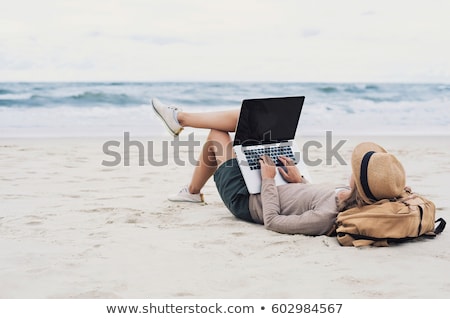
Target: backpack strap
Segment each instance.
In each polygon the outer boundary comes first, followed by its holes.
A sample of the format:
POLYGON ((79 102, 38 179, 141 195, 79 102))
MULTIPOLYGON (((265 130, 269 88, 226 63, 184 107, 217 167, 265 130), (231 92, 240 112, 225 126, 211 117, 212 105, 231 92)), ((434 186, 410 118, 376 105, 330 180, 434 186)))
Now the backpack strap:
POLYGON ((369 246, 371 245, 377 247, 388 247, 389 245, 388 241, 386 239, 382 240, 375 241, 373 240, 360 239, 358 240, 353 241, 353 246, 356 247, 360 247, 369 246))
MULTIPOLYGON (((389 243, 391 239, 387 238, 380 238, 368 236, 360 234, 353 234, 345 232, 338 232, 337 235, 338 242, 343 246, 352 246, 356 247, 369 246, 371 245, 381 247, 385 247, 389 246, 389 243)), ((402 239, 403 242, 406 239, 402 239)))
POLYGON ((442 218, 440 218, 436 220, 435 223, 439 223, 436 228, 435 227, 434 233, 437 234, 441 233, 445 228, 446 224, 446 221, 442 218))
POLYGON ((446 221, 442 218, 439 218, 439 219, 435 221, 435 223, 439 223, 435 228, 434 230, 427 233, 423 234, 424 237, 428 237, 431 238, 435 237, 439 234, 444 230, 446 225, 446 221))

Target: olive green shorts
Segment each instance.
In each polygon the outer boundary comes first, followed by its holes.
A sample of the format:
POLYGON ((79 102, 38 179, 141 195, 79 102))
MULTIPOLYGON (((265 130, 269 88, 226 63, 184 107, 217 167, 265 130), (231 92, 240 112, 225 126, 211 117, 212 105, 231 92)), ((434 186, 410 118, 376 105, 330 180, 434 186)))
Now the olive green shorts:
POLYGON ((234 216, 245 221, 254 222, 249 211, 249 196, 250 196, 236 159, 231 159, 220 165, 214 175, 214 179, 218 191, 223 201, 226 206, 234 216))

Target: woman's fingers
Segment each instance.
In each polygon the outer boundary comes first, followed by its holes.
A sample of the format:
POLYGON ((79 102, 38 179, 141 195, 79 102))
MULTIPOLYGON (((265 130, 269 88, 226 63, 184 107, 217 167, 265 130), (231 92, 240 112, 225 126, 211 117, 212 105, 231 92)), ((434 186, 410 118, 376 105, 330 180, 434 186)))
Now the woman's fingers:
POLYGON ((280 161, 284 164, 282 165, 288 166, 292 166, 294 165, 294 161, 290 158, 280 155, 282 156, 279 156, 280 161))
POLYGON ((289 178, 289 174, 288 173, 284 168, 280 167, 278 169, 283 178, 287 179, 289 178))
POLYGON ((267 155, 262 155, 260 158, 260 160, 262 160, 264 164, 270 165, 274 165, 274 163, 272 159, 267 155))

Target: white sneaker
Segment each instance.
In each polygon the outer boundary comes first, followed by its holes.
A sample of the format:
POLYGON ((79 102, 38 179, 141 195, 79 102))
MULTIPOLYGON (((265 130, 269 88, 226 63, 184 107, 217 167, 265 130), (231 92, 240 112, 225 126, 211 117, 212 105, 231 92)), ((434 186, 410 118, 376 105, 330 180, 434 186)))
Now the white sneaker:
POLYGON ((161 119, 164 123, 171 134, 175 136, 179 135, 183 128, 179 123, 176 117, 176 113, 182 109, 173 106, 169 106, 164 104, 154 97, 151 101, 153 108, 155 112, 161 119))
POLYGON ((176 194, 168 197, 168 200, 175 202, 186 202, 199 203, 203 203, 204 201, 204 197, 202 193, 197 194, 193 194, 189 193, 188 186, 186 185, 176 194))

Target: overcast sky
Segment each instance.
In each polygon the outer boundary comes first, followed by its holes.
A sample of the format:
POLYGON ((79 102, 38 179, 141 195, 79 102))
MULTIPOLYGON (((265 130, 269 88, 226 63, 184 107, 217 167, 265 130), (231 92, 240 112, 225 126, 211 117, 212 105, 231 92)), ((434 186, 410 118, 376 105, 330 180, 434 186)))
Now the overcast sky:
POLYGON ((261 0, 257 1, 235 0, 53 0, 0 0, 0 81, 265 81, 362 82, 450 82, 450 0, 409 1, 321 0, 296 1, 292 0, 261 0))

